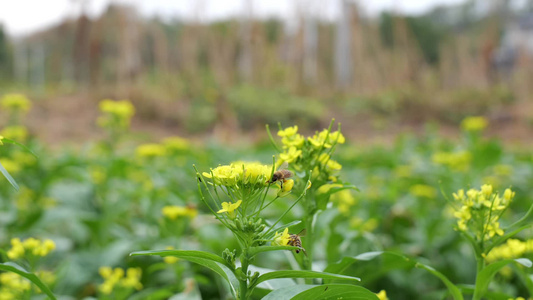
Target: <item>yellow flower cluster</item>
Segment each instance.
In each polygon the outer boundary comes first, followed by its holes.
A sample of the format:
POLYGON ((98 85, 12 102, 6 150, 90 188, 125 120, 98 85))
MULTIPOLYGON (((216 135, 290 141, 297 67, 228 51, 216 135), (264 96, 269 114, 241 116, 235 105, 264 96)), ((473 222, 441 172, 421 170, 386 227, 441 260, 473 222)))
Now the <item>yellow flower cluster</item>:
POLYGON ((488 126, 488 122, 486 118, 481 116, 472 116, 464 119, 461 123, 461 128, 465 131, 474 132, 481 131, 487 127, 488 126))
POLYGON ((357 230, 364 232, 371 232, 375 230, 378 226, 379 224, 377 219, 373 218, 371 218, 367 220, 366 221, 359 217, 354 217, 350 219, 350 227, 357 230))
POLYGON ((414 184, 416 185, 411 186, 409 191, 413 196, 423 198, 428 198, 430 199, 435 197, 436 195, 436 189, 433 187, 428 185, 418 184, 414 184))
POLYGON ((136 154, 138 157, 145 158, 151 158, 156 157, 165 156, 166 152, 166 149, 164 145, 154 143, 151 143, 147 144, 143 144, 138 146, 136 150, 136 154))
POLYGON ((13 238, 11 241, 12 248, 7 252, 7 256, 11 259, 16 259, 24 257, 26 255, 40 256, 43 257, 47 255, 56 248, 55 244, 52 240, 48 239, 42 241, 38 239, 33 238, 29 238, 23 241, 18 238, 13 238))
POLYGON ((271 178, 272 170, 272 165, 264 165, 257 162, 247 162, 237 161, 239 162, 234 162, 229 165, 223 165, 210 170, 212 172, 203 172, 202 176, 213 180, 215 184, 230 187, 238 185, 245 185, 256 186, 254 185, 266 186, 271 178))
POLYGON ((467 151, 461 151, 459 152, 439 152, 435 153, 432 157, 432 161, 436 164, 444 165, 454 170, 461 171, 468 171, 472 157, 471 153, 467 151))
POLYGON ((3 137, 14 140, 18 142, 25 142, 28 136, 28 131, 26 127, 18 125, 12 125, 14 126, 9 126, 4 128, 0 133, 3 137))
POLYGON ((180 217, 184 217, 193 218, 197 216, 198 212, 196 208, 187 206, 166 206, 162 208, 162 212, 163 216, 167 218, 167 219, 174 220, 178 219, 180 217))
POLYGON ((494 193, 491 185, 484 184, 479 190, 475 189, 471 189, 466 192, 462 189, 452 195, 453 197, 461 206, 455 210, 454 216, 458 219, 457 224, 457 228, 461 231, 471 231, 478 240, 487 240, 497 235, 503 235, 504 233, 500 227, 499 220, 500 216, 509 205, 514 197, 515 193, 509 189, 506 189, 502 197, 497 193, 494 193))
MULTIPOLYGON (((298 133, 298 126, 292 126, 294 127, 289 127, 282 130, 278 131, 278 136, 282 137, 282 145, 284 152, 280 154, 280 161, 282 162, 293 163, 302 157, 304 147, 306 140, 302 135, 298 133)), ((339 144, 345 143, 345 137, 338 131, 328 133, 327 129, 320 132, 316 132, 312 137, 307 137, 307 142, 315 149, 320 149, 322 148, 327 149, 338 143, 339 144)), ((332 167, 340 169, 340 164, 330 160, 329 156, 327 157, 321 157, 321 160, 327 162, 331 161, 332 167)), ((324 152, 322 155, 326 155, 324 152)))
POLYGON ((27 112, 31 108, 31 104, 29 100, 25 95, 21 94, 8 94, 4 96, 0 102, 3 108, 16 112, 27 112))
POLYGON ((22 166, 18 163, 13 160, 6 158, 0 158, 0 164, 6 169, 8 173, 14 174, 19 172, 22 168, 22 166))
POLYGON ((190 147, 190 143, 187 139, 175 136, 176 137, 170 137, 163 140, 163 144, 166 148, 167 150, 172 151, 181 151, 188 150, 190 147))
POLYGON ((290 235, 288 232, 288 228, 284 228, 286 229, 281 233, 276 232, 272 242, 273 247, 274 246, 287 246, 290 240, 290 235))
POLYGON ((507 239, 506 243, 492 249, 485 258, 487 262, 493 262, 498 260, 509 259, 514 259, 522 257, 524 254, 533 252, 533 240, 529 240, 523 241, 516 239, 507 239))
POLYGON ((102 267, 98 270, 100 274, 104 280, 104 281, 99 287, 100 292, 106 295, 110 295, 116 288, 127 289, 127 290, 134 289, 138 290, 142 289, 142 285, 140 281, 142 274, 141 268, 128 268, 125 273, 124 269, 118 268, 113 269, 110 267, 102 267))
POLYGON ((131 118, 132 118, 135 112, 134 106, 127 100, 116 101, 108 99, 105 99, 100 102, 99 106, 100 110, 104 115, 99 118, 98 123, 101 127, 105 128, 110 127, 116 127, 124 129, 129 127, 131 118))
POLYGON ((9 272, 0 273, 0 300, 16 300, 21 299, 25 293, 31 289, 31 285, 29 281, 21 276, 15 273, 9 272))

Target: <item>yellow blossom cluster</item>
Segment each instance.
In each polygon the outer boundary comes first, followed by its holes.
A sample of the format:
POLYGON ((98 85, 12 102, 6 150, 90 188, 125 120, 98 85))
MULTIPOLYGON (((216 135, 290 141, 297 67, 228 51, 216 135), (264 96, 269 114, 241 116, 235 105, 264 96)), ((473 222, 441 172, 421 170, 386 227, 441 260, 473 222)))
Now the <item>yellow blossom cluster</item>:
POLYGON ((162 208, 162 213, 164 217, 170 220, 175 220, 181 217, 193 218, 197 216, 198 212, 196 208, 188 206, 177 206, 173 205, 175 206, 166 206, 162 208))
POLYGON ((466 171, 469 169, 471 160, 472 160, 472 154, 468 151, 461 151, 457 152, 439 152, 435 153, 432 157, 432 161, 436 164, 443 165, 448 167, 453 170, 460 171, 466 171))
POLYGON ((184 151, 189 149, 190 147, 190 141, 184 138, 175 136, 173 137, 169 137, 163 140, 163 144, 167 150, 171 152, 178 151, 184 151))
POLYGON ((2 107, 13 112, 22 112, 24 113, 28 111, 31 107, 31 103, 27 97, 25 95, 21 94, 7 94, 2 97, 2 98, 0 102, 2 107))
POLYGON ((486 118, 481 116, 472 116, 464 119, 461 123, 461 128, 465 131, 474 132, 481 131, 487 127, 488 126, 488 122, 486 118))
POLYGON ((412 195, 416 197, 424 198, 428 198, 430 199, 435 197, 436 195, 436 189, 433 187, 428 185, 420 184, 416 184, 412 186, 411 186, 409 190, 412 195))
POLYGON ((379 224, 377 219, 373 218, 371 218, 367 220, 366 221, 359 217, 354 217, 350 219, 350 227, 357 230, 364 232, 371 232, 375 230, 378 226, 379 224))
POLYGON ((242 185, 253 186, 257 185, 262 186, 266 186, 271 179, 272 169, 272 165, 264 165, 257 162, 247 162, 237 161, 239 162, 234 162, 229 165, 223 165, 210 170, 212 172, 203 172, 202 175, 206 178, 212 179, 215 184, 219 185, 223 185, 227 187, 242 186, 242 185))
POLYGON ((462 189, 452 195, 458 205, 454 214, 457 219, 457 226, 458 230, 471 232, 479 240, 487 240, 497 235, 503 235, 504 233, 499 224, 499 219, 502 214, 509 205, 514 197, 515 193, 510 189, 506 189, 501 197, 498 193, 493 192, 493 186, 486 184, 479 189, 471 189, 466 192, 462 189))
POLYGON ((142 289, 142 285, 140 281, 142 274, 141 268, 129 268, 125 271, 121 268, 102 267, 98 270, 100 274, 104 280, 104 281, 99 287, 100 292, 106 295, 112 294, 114 290, 119 289, 131 290, 134 289, 138 290, 142 289))
POLYGON ((7 256, 11 259, 16 259, 24 257, 26 255, 39 256, 43 257, 47 255, 56 248, 55 244, 51 239, 41 240, 33 238, 29 238, 23 241, 18 238, 12 238, 11 243, 12 247, 7 252, 7 256))
POLYGON ((487 262, 493 262, 498 260, 509 259, 514 259, 522 257, 524 254, 533 252, 533 240, 529 240, 523 241, 516 239, 507 239, 506 243, 492 249, 485 258, 487 262))
POLYGON ((31 283, 26 279, 19 275, 15 273, 9 272, 0 273, 0 300, 15 300, 22 299, 24 294, 31 289, 31 283))
POLYGON ((145 144, 139 145, 136 149, 136 155, 141 158, 151 158, 156 157, 165 156, 166 152, 166 149, 164 145, 153 143, 147 143, 149 144, 145 144))
POLYGON ((27 128, 23 126, 19 125, 11 125, 13 126, 8 126, 2 129, 0 133, 3 137, 19 142, 23 143, 22 142, 26 141, 27 138, 29 134, 27 128))
POLYGON ((131 119, 135 113, 135 109, 131 102, 127 100, 116 101, 108 99, 100 101, 99 105, 100 111, 104 114, 97 120, 100 127, 107 128, 111 128, 115 127, 125 129, 129 127, 131 119))

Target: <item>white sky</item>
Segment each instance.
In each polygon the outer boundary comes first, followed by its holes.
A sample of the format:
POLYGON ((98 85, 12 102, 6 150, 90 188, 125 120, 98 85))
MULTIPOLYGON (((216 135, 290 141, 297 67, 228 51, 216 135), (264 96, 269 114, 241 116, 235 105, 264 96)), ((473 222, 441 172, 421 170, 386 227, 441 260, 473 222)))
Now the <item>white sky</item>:
MULTIPOLYGON (((277 15, 287 19, 296 15, 297 7, 303 10, 307 10, 325 18, 334 18, 339 9, 340 0, 0 0, 0 22, 10 35, 24 35, 59 22, 66 17, 76 15, 84 2, 92 17, 98 15, 106 8, 109 3, 128 3, 136 6, 142 15, 148 16, 156 14, 163 16, 197 17, 206 20, 226 17, 226 16, 243 14, 246 2, 253 1, 253 13, 260 16, 277 15)), ((397 11, 411 13, 420 13, 438 4, 457 4, 465 0, 358 0, 365 11, 374 14, 384 9, 393 9, 397 11)))

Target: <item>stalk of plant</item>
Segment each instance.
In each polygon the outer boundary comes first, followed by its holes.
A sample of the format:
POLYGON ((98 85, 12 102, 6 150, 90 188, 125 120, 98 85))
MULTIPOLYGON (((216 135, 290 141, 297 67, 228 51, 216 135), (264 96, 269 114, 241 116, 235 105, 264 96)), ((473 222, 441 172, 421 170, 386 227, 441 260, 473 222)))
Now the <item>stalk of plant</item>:
MULTIPOLYGON (((338 144, 343 144, 345 139, 341 132, 341 127, 339 122, 337 131, 332 132, 332 128, 335 121, 333 118, 328 128, 316 133, 312 136, 306 138, 298 133, 298 126, 288 127, 283 129, 280 124, 278 134, 281 138, 282 147, 280 148, 274 140, 268 126, 266 128, 272 143, 279 152, 280 163, 287 162, 298 178, 310 177, 313 183, 302 202, 302 206, 304 210, 302 217, 302 221, 307 232, 304 238, 305 243, 304 247, 307 253, 303 260, 303 268, 307 270, 312 270, 312 266, 316 239, 316 232, 314 224, 319 213, 326 209, 330 196, 335 193, 347 189, 356 189, 356 187, 339 180, 338 171, 343 167, 331 158, 338 144)), ((305 187, 301 184, 296 184, 295 191, 302 191, 305 187)))
MULTIPOLYGON (((235 299, 250 299, 255 287, 263 281, 278 278, 317 278, 358 280, 357 278, 327 273, 308 271, 277 271, 261 274, 257 272, 252 273, 249 268, 258 254, 269 251, 292 250, 304 250, 299 247, 290 245, 291 237, 288 232, 288 227, 301 223, 297 221, 287 224, 279 224, 284 216, 299 202, 305 197, 307 191, 311 185, 310 176, 305 180, 305 187, 299 195, 285 212, 271 224, 261 218, 261 212, 273 202, 291 193, 294 184, 290 181, 286 182, 280 190, 275 193, 271 193, 271 180, 275 170, 275 157, 272 165, 265 165, 255 162, 237 162, 216 167, 207 172, 200 173, 197 169, 198 188, 201 200, 217 220, 225 227, 232 232, 239 245, 238 249, 226 249, 221 256, 201 251, 170 250, 137 252, 131 255, 142 255, 177 256, 208 267, 223 277, 229 284, 231 293, 235 299)), ((361 288, 353 286, 352 289, 365 290, 361 288)))

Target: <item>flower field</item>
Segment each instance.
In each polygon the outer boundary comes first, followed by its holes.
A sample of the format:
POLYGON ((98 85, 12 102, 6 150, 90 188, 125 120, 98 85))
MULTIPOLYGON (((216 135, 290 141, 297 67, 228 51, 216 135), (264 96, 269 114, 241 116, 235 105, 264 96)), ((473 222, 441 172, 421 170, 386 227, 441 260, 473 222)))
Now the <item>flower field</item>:
POLYGON ((128 101, 104 100, 100 102, 100 117, 93 121, 105 137, 77 147, 47 146, 25 128, 25 115, 31 108, 31 101, 19 94, 7 94, 1 98, 2 115, 8 120, 0 132, 0 235, 0 299, 293 299, 526 299, 533 296, 533 272, 530 259, 533 255, 533 153, 526 147, 514 147, 500 140, 486 137, 485 130, 490 125, 484 117, 468 117, 462 121, 460 139, 446 139, 430 126, 422 136, 400 135, 389 146, 365 145, 344 136, 351 130, 332 120, 329 126, 309 135, 296 124, 266 124, 264 141, 250 147, 224 145, 171 136, 159 141, 143 141, 133 136, 129 125, 136 108, 128 101))

